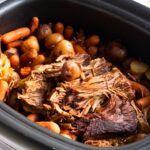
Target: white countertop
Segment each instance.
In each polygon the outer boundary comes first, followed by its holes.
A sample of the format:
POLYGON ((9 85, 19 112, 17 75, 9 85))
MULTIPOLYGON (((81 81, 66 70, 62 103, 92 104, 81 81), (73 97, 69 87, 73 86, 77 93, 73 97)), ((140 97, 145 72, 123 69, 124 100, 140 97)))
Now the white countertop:
POLYGON ((150 8, 150 0, 133 0, 135 1, 142 4, 143 5, 144 5, 150 8))

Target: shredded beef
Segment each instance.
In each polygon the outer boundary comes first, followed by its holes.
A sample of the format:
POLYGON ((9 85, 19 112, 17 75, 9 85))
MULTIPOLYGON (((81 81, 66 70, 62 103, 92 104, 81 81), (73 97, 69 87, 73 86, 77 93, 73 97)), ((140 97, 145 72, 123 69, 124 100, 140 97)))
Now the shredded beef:
MULTIPOLYGON (((31 73, 31 78, 25 82, 21 92, 18 95, 18 97, 23 104, 26 103, 26 107, 39 109, 49 114, 49 120, 55 120, 60 121, 60 123, 66 122, 69 123, 76 128, 74 131, 78 130, 79 134, 83 133, 84 140, 99 139, 108 137, 110 135, 117 135, 125 133, 132 133, 136 132, 138 122, 135 110, 130 103, 135 97, 134 91, 131 87, 130 83, 126 77, 122 74, 118 68, 114 67, 111 63, 107 62, 104 58, 99 58, 92 60, 90 60, 88 55, 78 55, 74 58, 68 58, 62 57, 57 59, 58 62, 52 64, 46 65, 41 65, 31 73), (73 61, 77 63, 81 67, 82 71, 81 77, 75 80, 69 81, 61 81, 61 70, 63 65, 68 59, 73 61), (49 86, 49 78, 56 82, 58 78, 59 83, 51 90, 49 86)), ((32 112, 29 108, 28 110, 32 112)))

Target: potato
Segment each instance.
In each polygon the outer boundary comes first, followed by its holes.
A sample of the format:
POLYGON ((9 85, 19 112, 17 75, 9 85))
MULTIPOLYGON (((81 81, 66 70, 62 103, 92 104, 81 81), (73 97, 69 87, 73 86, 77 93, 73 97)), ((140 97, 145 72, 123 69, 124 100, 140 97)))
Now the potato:
POLYGON ((112 42, 110 42, 106 48, 105 51, 105 57, 109 60, 116 63, 120 63, 120 62, 124 61, 127 55, 127 51, 125 47, 118 42, 114 41, 112 42))
POLYGON ((81 74, 81 70, 78 64, 70 60, 69 60, 65 62, 62 68, 62 75, 64 79, 68 81, 73 80, 79 78, 81 74))
POLYGON ((75 54, 74 49, 72 43, 67 40, 63 40, 58 43, 56 45, 53 51, 54 56, 59 57, 57 56, 63 55, 74 56, 75 54))
POLYGON ((134 60, 133 60, 130 65, 130 69, 133 74, 143 74, 147 71, 148 67, 148 65, 140 61, 134 60))
POLYGON ((45 24, 42 25, 41 24, 37 30, 37 37, 39 41, 40 39, 40 41, 45 39, 46 37, 52 33, 51 27, 49 25, 45 24))
POLYGON ((21 46, 21 50, 24 52, 27 52, 31 50, 32 49, 36 49, 38 52, 40 48, 37 38, 34 36, 30 36, 29 38, 24 41, 23 42, 21 46))
POLYGON ((49 35, 48 35, 45 40, 45 46, 48 50, 49 49, 53 48, 56 44, 64 39, 63 35, 59 33, 54 33, 49 35))
POLYGON ((31 50, 21 55, 20 60, 22 64, 20 65, 24 64, 29 63, 29 62, 34 60, 34 58, 35 60, 38 55, 37 50, 35 49, 31 49, 31 50))
POLYGON ((145 73, 146 78, 149 80, 150 80, 150 69, 148 69, 145 73))

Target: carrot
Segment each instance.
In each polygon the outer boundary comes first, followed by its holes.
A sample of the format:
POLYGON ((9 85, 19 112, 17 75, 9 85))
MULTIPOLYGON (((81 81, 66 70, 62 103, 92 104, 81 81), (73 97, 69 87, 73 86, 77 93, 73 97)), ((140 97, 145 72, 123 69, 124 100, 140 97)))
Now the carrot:
POLYGON ((20 28, 19 28, 15 30, 8 32, 3 35, 2 35, 1 39, 3 43, 8 44, 9 43, 23 38, 29 36, 30 32, 30 29, 26 27, 22 27, 20 28))
POLYGON ((0 101, 4 101, 6 93, 9 87, 7 82, 3 80, 0 80, 0 101))

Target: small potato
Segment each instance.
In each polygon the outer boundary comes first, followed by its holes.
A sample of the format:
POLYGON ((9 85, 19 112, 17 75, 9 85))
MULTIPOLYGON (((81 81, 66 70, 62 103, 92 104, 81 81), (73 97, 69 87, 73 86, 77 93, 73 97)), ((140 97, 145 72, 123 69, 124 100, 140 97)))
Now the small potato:
POLYGON ((39 117, 39 114, 33 113, 35 114, 29 114, 27 117, 29 120, 34 122, 38 121, 39 117))
POLYGON ((74 30, 72 26, 67 26, 64 31, 64 35, 65 39, 70 40, 72 39, 74 32, 74 30))
POLYGON ((65 62, 62 68, 62 75, 64 79, 68 81, 73 80, 79 78, 81 74, 81 70, 78 64, 70 60, 69 60, 65 62))
POLYGON ((124 61, 127 55, 127 51, 125 47, 120 44, 119 42, 114 41, 110 43, 109 43, 105 50, 105 57, 109 60, 116 63, 120 63, 120 62, 124 61))
POLYGON ((37 30, 37 37, 39 41, 40 39, 40 41, 45 39, 46 37, 52 33, 51 27, 50 26, 46 24, 42 24, 42 26, 41 24, 37 30))
POLYGON ((59 22, 57 22, 54 27, 54 32, 57 33, 63 34, 64 28, 64 27, 63 23, 59 22))
POLYGON ((34 60, 34 58, 35 60, 38 55, 37 50, 33 49, 31 49, 31 50, 21 55, 20 60, 22 64, 29 63, 29 62, 34 60))
POLYGON ((31 50, 31 49, 35 49, 35 50, 39 51, 40 48, 39 45, 37 38, 34 36, 30 36, 29 38, 24 41, 23 42, 21 46, 21 50, 24 52, 27 52, 31 50))
POLYGON ((148 69, 148 65, 140 61, 133 60, 130 65, 130 69, 133 74, 144 74, 148 69))
POLYGON ((74 49, 72 43, 67 40, 63 40, 58 43, 56 45, 53 51, 54 56, 58 57, 58 56, 62 55, 66 55, 73 56, 75 55, 74 49))
POLYGON ((85 45, 87 47, 94 46, 100 43, 100 37, 97 35, 92 35, 92 36, 87 39, 86 38, 85 45))
POLYGON ((51 49, 51 48, 55 47, 56 44, 64 39, 63 35, 59 33, 55 33, 48 35, 45 40, 45 46, 47 49, 51 49))
POLYGON ((149 80, 150 80, 150 69, 148 69, 145 73, 146 78, 149 80))
POLYGON ((6 81, 2 80, 0 80, 0 101, 4 101, 6 93, 9 87, 8 83, 6 81))
POLYGON ((43 121, 39 122, 35 122, 38 124, 43 127, 48 129, 49 130, 58 134, 60 133, 60 129, 59 125, 54 122, 50 121, 43 121))
POLYGON ((18 55, 15 54, 9 57, 9 58, 11 66, 15 69, 17 69, 20 65, 20 59, 18 55))

